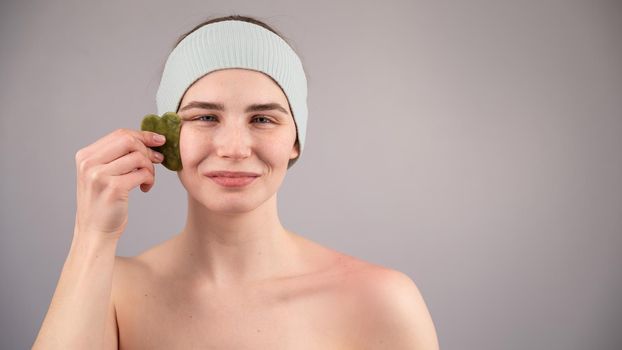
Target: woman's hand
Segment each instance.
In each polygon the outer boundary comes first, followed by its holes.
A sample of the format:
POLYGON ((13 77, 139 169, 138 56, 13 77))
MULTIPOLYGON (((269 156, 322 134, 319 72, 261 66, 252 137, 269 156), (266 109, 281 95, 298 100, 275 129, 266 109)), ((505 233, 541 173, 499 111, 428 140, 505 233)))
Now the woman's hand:
POLYGON ((83 238, 96 238, 119 239, 127 224, 129 191, 139 185, 143 192, 148 192, 154 184, 155 174, 153 163, 159 163, 163 161, 163 155, 148 147, 164 145, 165 140, 157 140, 154 132, 125 129, 118 129, 84 148, 80 149, 75 156, 77 172, 77 207, 75 229, 75 235, 79 235, 83 238))

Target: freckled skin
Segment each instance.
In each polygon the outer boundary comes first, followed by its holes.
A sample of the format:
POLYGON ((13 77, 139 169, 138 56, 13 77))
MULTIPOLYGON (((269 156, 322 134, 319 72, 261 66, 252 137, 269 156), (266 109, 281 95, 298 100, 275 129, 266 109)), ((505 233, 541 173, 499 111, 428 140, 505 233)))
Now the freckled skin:
POLYGON ((181 126, 181 121, 179 116, 174 112, 166 112, 161 117, 157 115, 153 114, 146 115, 141 122, 141 130, 154 132, 166 136, 166 141, 164 145, 150 148, 161 153, 164 155, 164 159, 162 163, 166 168, 173 171, 177 171, 182 169, 182 165, 179 147, 179 142, 181 126))

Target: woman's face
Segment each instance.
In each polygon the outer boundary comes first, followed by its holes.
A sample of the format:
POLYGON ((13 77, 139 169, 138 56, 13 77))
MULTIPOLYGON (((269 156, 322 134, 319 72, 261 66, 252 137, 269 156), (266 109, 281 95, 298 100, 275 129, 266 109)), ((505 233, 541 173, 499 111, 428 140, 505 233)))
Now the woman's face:
POLYGON ((289 160, 298 157, 298 149, 295 145, 296 129, 286 97, 278 85, 268 76, 256 71, 241 69, 224 69, 207 74, 193 84, 183 96, 178 113, 182 121, 180 136, 180 151, 183 167, 178 173, 181 182, 191 196, 210 210, 218 212, 246 212, 258 207, 277 192, 285 176, 289 160), (205 174, 215 171, 238 171, 255 173, 261 175, 244 187, 226 187, 219 184, 205 174))

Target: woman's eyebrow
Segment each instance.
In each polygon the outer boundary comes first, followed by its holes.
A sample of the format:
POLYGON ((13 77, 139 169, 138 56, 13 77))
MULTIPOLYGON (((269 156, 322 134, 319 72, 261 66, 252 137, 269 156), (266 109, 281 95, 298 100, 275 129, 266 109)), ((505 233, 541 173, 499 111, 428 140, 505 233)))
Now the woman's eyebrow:
MULTIPOLYGON (((208 109, 222 111, 226 110, 225 109, 223 104, 204 101, 192 101, 178 111, 181 112, 193 108, 208 109)), ((286 109, 277 103, 267 103, 263 104, 254 104, 250 105, 246 108, 245 112, 251 112, 273 110, 277 110, 287 115, 289 114, 286 109)))
POLYGON ((206 109, 210 109, 215 110, 224 111, 224 105, 219 103, 206 102, 202 101, 192 101, 178 111, 180 112, 194 108, 206 109))
POLYGON ((268 103, 264 104, 253 104, 247 107, 246 112, 266 111, 269 110, 277 110, 287 115, 289 115, 288 114, 287 110, 277 103, 268 103))

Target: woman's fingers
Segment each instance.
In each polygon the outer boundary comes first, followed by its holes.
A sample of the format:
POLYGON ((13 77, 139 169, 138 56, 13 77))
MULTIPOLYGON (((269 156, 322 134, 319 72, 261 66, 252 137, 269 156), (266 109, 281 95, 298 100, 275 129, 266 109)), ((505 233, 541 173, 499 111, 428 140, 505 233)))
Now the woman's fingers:
POLYGON ((128 194, 134 188, 140 185, 141 189, 146 192, 153 186, 155 179, 155 171, 153 163, 158 163, 162 161, 162 157, 156 157, 157 153, 148 147, 162 145, 165 141, 159 141, 154 137, 155 133, 147 131, 140 131, 125 129, 118 129, 86 147, 81 149, 76 154, 77 180, 77 203, 76 228, 82 234, 97 237, 110 237, 116 239, 122 234, 127 223, 128 213, 128 194))
MULTIPOLYGON (((104 170, 102 170, 105 175, 114 176, 119 176, 129 174, 142 169, 146 169, 150 175, 149 185, 147 188, 140 186, 144 193, 153 186, 153 181, 150 180, 155 177, 155 170, 153 165, 153 161, 147 158, 140 151, 134 151, 107 164, 103 165, 104 170)), ((136 179, 133 177, 126 177, 126 183, 122 186, 128 190, 138 185, 133 182, 136 179)), ((161 161, 156 160, 156 163, 161 161)))
POLYGON ((159 134, 148 131, 142 131, 127 129, 117 129, 88 147, 84 151, 87 155, 91 156, 92 161, 98 164, 105 164, 113 161, 133 151, 139 151, 146 157, 154 162, 157 162, 156 152, 148 147, 162 146, 166 141, 157 141, 156 136, 159 134))

